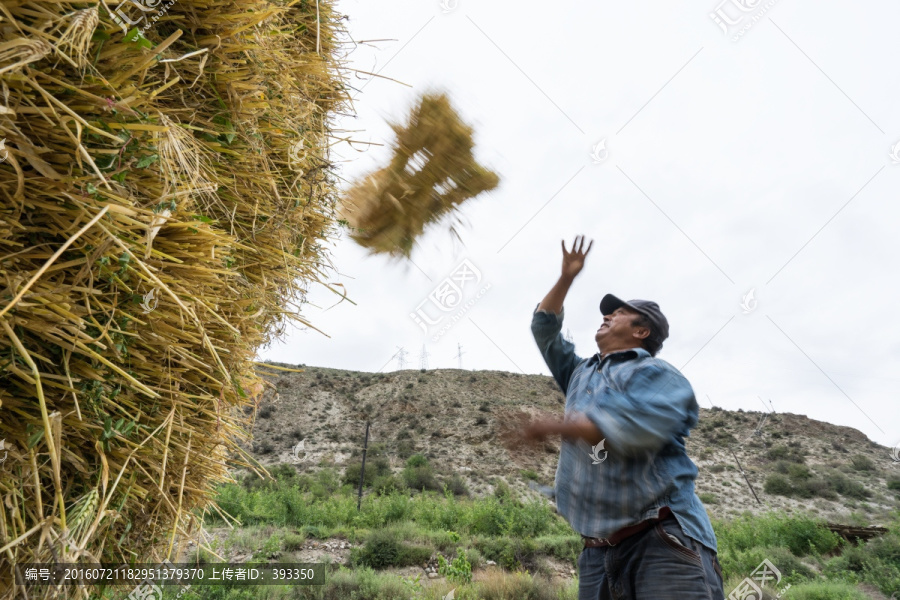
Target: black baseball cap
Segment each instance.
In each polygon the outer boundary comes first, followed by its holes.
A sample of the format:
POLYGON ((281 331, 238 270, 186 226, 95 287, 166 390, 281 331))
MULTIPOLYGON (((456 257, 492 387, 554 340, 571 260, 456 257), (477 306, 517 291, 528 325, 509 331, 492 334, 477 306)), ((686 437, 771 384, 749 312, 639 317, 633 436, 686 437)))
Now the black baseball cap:
POLYGON ((661 344, 669 335, 669 326, 666 318, 661 311, 658 304, 652 301, 638 299, 634 299, 626 302, 611 294, 606 294, 602 299, 599 306, 600 310, 603 315, 609 315, 617 309, 623 306, 646 316, 650 321, 652 325, 652 330, 651 337, 661 344))

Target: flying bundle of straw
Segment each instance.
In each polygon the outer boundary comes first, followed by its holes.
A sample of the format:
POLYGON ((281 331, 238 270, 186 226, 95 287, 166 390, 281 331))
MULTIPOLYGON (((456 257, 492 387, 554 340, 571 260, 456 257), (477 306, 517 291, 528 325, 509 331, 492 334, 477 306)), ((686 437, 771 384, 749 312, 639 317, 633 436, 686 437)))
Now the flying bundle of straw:
MULTIPOLYGON (((352 227, 351 238, 373 253, 385 253, 397 257, 410 255, 414 242, 428 224, 433 223, 448 215, 454 215, 462 203, 499 185, 499 176, 477 163, 473 155, 473 130, 462 121, 445 94, 424 94, 411 112, 406 125, 391 124, 397 138, 393 146, 393 156, 389 165, 363 178, 347 191, 341 202, 341 215, 352 227)), ((455 225, 451 224, 450 230, 456 235, 455 225)))
MULTIPOLYGON (((305 323, 291 303, 302 303, 306 285, 324 279, 324 241, 335 233, 336 180, 328 155, 333 116, 349 105, 342 68, 340 19, 331 0, 181 0, 149 8, 132 1, 108 8, 105 3, 38 0, 1 3, 0 10, 0 437, 5 447, 0 469, 0 598, 10 591, 11 563, 50 561, 147 562, 178 558, 177 543, 190 533, 200 512, 209 508, 214 484, 228 479, 226 463, 251 465, 238 444, 247 438, 248 410, 263 389, 253 361, 257 349, 281 333, 289 318, 305 323)), ((58 592, 69 597, 87 597, 85 587, 58 592)))

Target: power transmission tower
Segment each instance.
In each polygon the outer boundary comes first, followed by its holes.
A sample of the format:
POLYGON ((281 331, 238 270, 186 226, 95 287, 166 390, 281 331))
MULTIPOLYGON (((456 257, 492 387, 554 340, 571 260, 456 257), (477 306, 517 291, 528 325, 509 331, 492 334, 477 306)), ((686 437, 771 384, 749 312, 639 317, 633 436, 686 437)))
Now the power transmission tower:
POLYGON ((398 347, 398 352, 394 355, 397 357, 398 365, 398 370, 403 370, 406 365, 406 359, 407 351, 402 347, 398 347))
POLYGON ((756 427, 756 431, 752 434, 758 437, 762 435, 762 426, 765 424, 766 420, 769 416, 769 408, 763 400, 764 399, 757 397, 767 411, 763 413, 761 418, 759 419, 759 423, 756 427))
POLYGON ((463 368, 462 361, 462 354, 463 356, 464 352, 462 349, 461 344, 458 343, 458 354, 453 357, 458 359, 458 368, 461 369, 463 368))
POLYGON ((565 340, 571 343, 574 343, 572 334, 570 329, 568 328, 567 327, 566 333, 564 337, 565 340))
POLYGON ((429 354, 426 350, 424 343, 422 349, 420 356, 420 369, 424 371, 428 369, 428 358, 429 354))

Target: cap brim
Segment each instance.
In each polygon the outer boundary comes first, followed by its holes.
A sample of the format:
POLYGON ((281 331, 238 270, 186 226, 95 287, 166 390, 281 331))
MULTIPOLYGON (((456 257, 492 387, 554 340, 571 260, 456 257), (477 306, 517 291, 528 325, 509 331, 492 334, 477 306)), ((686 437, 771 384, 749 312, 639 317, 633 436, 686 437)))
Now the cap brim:
POLYGON ((637 309, 619 298, 611 294, 606 294, 602 299, 599 306, 600 310, 603 315, 608 315, 623 306, 627 307, 638 312, 637 309))

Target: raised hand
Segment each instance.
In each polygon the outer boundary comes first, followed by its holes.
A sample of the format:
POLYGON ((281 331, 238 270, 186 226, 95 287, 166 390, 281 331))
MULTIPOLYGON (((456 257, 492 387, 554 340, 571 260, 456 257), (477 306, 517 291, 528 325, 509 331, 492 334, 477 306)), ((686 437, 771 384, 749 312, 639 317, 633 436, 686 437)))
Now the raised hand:
POLYGON ((574 279, 580 272, 583 268, 586 257, 592 247, 593 241, 591 240, 586 250, 584 245, 585 239, 583 235, 576 237, 572 245, 572 252, 566 250, 564 239, 561 243, 563 254, 562 275, 570 279, 574 279))

